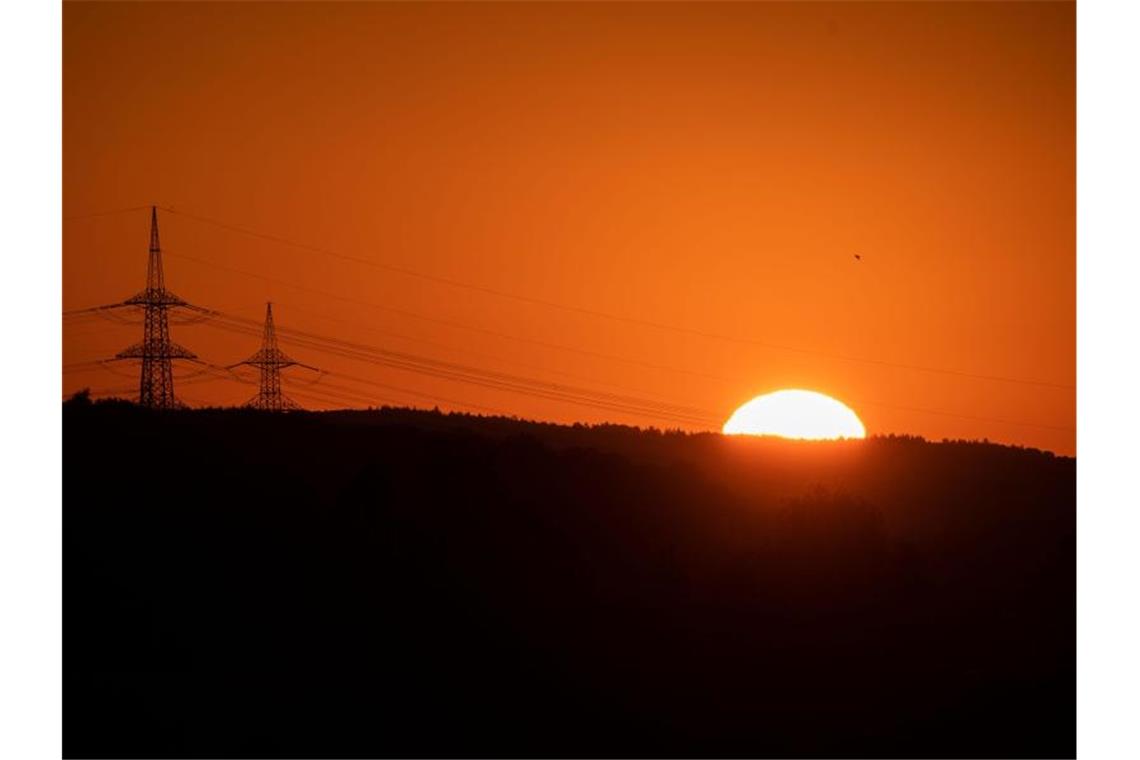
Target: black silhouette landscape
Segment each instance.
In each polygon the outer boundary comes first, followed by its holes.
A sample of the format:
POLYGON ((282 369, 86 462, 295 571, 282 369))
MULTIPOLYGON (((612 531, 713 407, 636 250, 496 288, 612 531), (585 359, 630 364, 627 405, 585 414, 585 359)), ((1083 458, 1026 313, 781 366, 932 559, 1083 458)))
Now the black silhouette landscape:
POLYGON ((1061 757, 1075 754, 1075 460, 1032 449, 898 437, 824 443, 680 434, 615 426, 581 427, 396 409, 275 415, 245 410, 150 411, 122 402, 91 403, 81 395, 64 405, 65 755, 94 757, 191 756, 830 756, 1061 757))

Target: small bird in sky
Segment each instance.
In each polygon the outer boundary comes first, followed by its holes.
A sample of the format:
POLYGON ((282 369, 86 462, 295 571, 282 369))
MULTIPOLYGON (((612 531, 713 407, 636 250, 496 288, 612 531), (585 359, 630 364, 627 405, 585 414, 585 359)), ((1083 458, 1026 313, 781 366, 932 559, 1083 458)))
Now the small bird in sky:
POLYGON ((854 258, 858 261, 861 261, 862 259, 861 255, 859 254, 854 254, 854 258))

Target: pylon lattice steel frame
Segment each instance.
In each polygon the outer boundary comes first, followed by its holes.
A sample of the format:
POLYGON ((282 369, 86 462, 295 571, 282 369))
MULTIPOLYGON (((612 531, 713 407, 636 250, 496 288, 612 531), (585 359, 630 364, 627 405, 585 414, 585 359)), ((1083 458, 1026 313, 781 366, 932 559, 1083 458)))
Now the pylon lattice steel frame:
POLYGON ((292 366, 298 366, 319 372, 316 368, 296 361, 283 352, 278 347, 272 311, 272 304, 267 302, 262 344, 260 349, 246 360, 230 366, 230 368, 245 365, 256 367, 259 371, 259 392, 245 405, 251 408, 277 412, 302 409, 299 405, 281 392, 281 369, 292 366))
POLYGON ((142 363, 140 375, 139 404, 145 407, 163 409, 179 408, 183 405, 175 398, 173 380, 172 359, 197 359, 196 354, 170 340, 168 310, 179 307, 194 307, 165 288, 157 219, 156 207, 151 206, 150 236, 146 289, 123 302, 121 306, 135 306, 144 308, 144 329, 143 340, 116 354, 116 359, 140 359, 142 363))

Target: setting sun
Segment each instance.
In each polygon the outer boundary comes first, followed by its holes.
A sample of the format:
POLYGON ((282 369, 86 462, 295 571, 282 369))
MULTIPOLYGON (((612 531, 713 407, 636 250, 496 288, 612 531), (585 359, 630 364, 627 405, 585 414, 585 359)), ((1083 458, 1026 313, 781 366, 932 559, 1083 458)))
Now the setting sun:
POLYGON ((814 440, 865 437, 865 428, 855 412, 844 404, 826 395, 813 391, 793 389, 779 391, 759 396, 739 407, 723 426, 724 434, 771 435, 789 438, 814 440))

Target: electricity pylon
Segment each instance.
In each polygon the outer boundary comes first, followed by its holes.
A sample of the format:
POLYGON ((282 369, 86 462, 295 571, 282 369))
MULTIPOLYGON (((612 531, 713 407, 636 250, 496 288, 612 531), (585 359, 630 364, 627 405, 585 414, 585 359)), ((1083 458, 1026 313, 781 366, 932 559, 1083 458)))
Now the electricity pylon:
POLYGON ((182 307, 195 308, 182 299, 165 289, 156 208, 151 207, 150 237, 146 289, 116 306, 136 306, 144 308, 144 333, 142 341, 118 353, 115 359, 140 359, 142 363, 139 390, 139 404, 145 407, 167 409, 183 406, 174 396, 172 359, 197 359, 196 355, 187 349, 171 341, 169 333, 168 312, 171 308, 182 307))
POLYGON ((272 304, 267 302, 266 314, 261 348, 250 357, 229 367, 230 368, 245 365, 256 367, 259 371, 259 392, 245 405, 251 408, 276 412, 302 409, 301 407, 282 393, 280 369, 291 366, 298 366, 319 372, 316 368, 296 361, 278 349, 272 311, 272 304))

